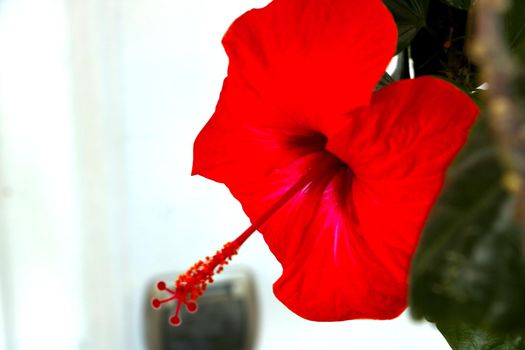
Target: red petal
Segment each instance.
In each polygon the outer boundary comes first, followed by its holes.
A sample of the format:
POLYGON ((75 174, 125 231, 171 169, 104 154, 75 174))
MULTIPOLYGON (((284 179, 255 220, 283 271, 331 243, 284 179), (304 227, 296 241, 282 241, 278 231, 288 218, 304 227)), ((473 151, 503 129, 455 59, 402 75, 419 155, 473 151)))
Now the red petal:
POLYGON ((347 124, 335 137, 331 137, 327 146, 329 150, 348 163, 361 178, 369 180, 387 180, 423 178, 434 175, 444 170, 464 143, 467 134, 479 111, 477 107, 468 96, 449 83, 436 78, 423 77, 415 79, 402 81, 389 85, 374 94, 371 106, 353 111, 347 119, 347 124))
POLYGON ((390 14, 380 0, 355 1, 343 0, 275 0, 264 8, 249 11, 234 22, 224 37, 223 43, 230 59, 228 74, 214 115, 199 135, 195 143, 193 174, 199 174, 240 189, 259 183, 268 172, 311 150, 312 146, 305 143, 316 129, 326 134, 340 126, 342 113, 369 103, 372 91, 395 51, 396 27, 390 14))
MULTIPOLYGON (((363 232, 360 227, 354 182, 354 173, 346 166, 324 178, 319 178, 306 189, 298 194, 260 229, 268 245, 283 267, 283 274, 274 285, 274 293, 285 305, 297 314, 308 319, 318 321, 332 321, 362 318, 384 319, 398 316, 406 307, 406 281, 400 283, 384 266, 367 239, 369 232, 363 232)), ((271 193, 282 183, 296 180, 306 167, 322 163, 322 158, 333 157, 326 152, 320 152, 295 163, 286 170, 272 174, 271 179, 259 192, 271 193)))
POLYGON ((406 280, 410 262, 426 218, 442 187, 446 170, 465 142, 470 128, 479 112, 477 107, 468 96, 450 84, 439 79, 425 77, 399 82, 384 88, 374 95, 371 106, 352 113, 349 117, 349 124, 345 129, 329 139, 327 149, 346 162, 355 173, 353 198, 360 229, 378 259, 400 283, 406 280))
POLYGON ((286 118, 269 104, 265 103, 251 90, 234 80, 228 78, 225 81, 216 112, 197 137, 194 146, 194 153, 193 174, 199 174, 216 181, 225 183, 233 193, 251 192, 253 189, 266 181, 266 175, 277 168, 286 167, 291 162, 307 154, 324 147, 326 139, 319 134, 317 138, 312 133, 312 129, 305 120, 300 118, 286 118))
POLYGON ((311 117, 347 111, 359 106, 368 104, 372 91, 385 70, 388 63, 394 54, 397 34, 396 26, 389 12, 379 0, 356 1, 342 0, 275 0, 264 8, 249 11, 234 22, 222 40, 230 60, 229 77, 242 80, 263 98, 285 112, 306 114, 311 117))
POLYGON ((314 320, 341 320, 355 318, 370 318, 385 319, 397 316, 406 306, 407 278, 410 262, 426 218, 441 189, 446 169, 467 138, 468 132, 478 113, 478 109, 470 98, 448 83, 432 78, 422 78, 397 83, 383 89, 375 95, 371 106, 349 114, 347 128, 329 138, 327 149, 347 163, 354 173, 340 171, 327 182, 312 185, 308 192, 299 194, 292 202, 276 214, 261 231, 272 251, 283 265, 283 274, 274 286, 275 295, 293 311, 306 318, 314 320))

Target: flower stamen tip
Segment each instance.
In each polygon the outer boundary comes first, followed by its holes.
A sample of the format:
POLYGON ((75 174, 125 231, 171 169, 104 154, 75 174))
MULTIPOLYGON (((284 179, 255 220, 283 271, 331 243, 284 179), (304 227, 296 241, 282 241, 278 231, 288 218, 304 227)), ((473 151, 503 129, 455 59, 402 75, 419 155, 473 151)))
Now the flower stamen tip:
POLYGON ((159 309, 161 305, 161 303, 158 299, 154 298, 153 300, 152 298, 151 304, 154 309, 159 309))
POLYGON ((178 325, 179 327, 182 322, 180 318, 176 315, 173 316, 169 318, 171 319, 169 321, 171 325, 177 327, 178 325))
POLYGON ((166 283, 163 281, 159 281, 156 285, 158 290, 162 291, 166 290, 166 283))

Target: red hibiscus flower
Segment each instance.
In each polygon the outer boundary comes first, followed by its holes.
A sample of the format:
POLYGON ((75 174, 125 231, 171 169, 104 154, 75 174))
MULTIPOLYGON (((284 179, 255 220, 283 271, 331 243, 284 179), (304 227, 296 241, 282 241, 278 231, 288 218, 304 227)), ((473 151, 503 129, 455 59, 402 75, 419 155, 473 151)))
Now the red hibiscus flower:
POLYGON ((374 88, 396 50, 396 26, 390 14, 380 0, 276 0, 264 8, 249 11, 234 22, 222 40, 230 61, 228 72, 215 113, 195 141, 193 173, 225 184, 240 202, 253 224, 245 233, 211 258, 197 264, 178 280, 175 289, 168 289, 163 281, 157 286, 173 295, 167 300, 154 300, 155 307, 168 300, 179 299, 179 305, 171 323, 181 323, 178 314, 181 302, 192 311, 196 309, 194 301, 203 291, 215 271, 221 269, 249 235, 258 229, 283 268, 283 274, 274 285, 274 294, 293 312, 309 320, 331 321, 361 318, 386 319, 398 316, 407 305, 407 278, 410 262, 426 218, 442 187, 445 171, 465 141, 478 110, 468 96, 444 81, 426 77, 394 83, 373 94, 374 88))

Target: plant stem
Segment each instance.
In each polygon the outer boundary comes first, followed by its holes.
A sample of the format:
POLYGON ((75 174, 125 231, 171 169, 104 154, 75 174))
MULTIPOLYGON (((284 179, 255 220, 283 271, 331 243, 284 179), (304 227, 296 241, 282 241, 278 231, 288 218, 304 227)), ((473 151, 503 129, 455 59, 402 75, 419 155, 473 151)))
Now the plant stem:
POLYGON ((519 74, 519 67, 513 59, 508 45, 505 38, 504 16, 510 5, 510 0, 478 0, 474 8, 475 24, 475 34, 469 48, 471 58, 480 66, 482 76, 489 86, 487 93, 487 102, 489 122, 494 133, 504 171, 503 185, 511 194, 515 195, 517 200, 516 213, 516 220, 525 233, 525 111, 522 100, 515 89, 516 78, 519 74))

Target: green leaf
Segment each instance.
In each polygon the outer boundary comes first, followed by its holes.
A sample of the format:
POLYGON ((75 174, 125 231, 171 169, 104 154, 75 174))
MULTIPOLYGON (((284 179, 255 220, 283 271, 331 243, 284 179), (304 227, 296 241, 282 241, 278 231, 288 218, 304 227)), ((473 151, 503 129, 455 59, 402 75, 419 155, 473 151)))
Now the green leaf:
POLYGON ((514 0, 507 14, 505 19, 505 23, 507 38, 513 52, 525 63, 525 1, 521 0, 514 0))
POLYGON ((513 334, 505 335, 494 333, 484 330, 478 329, 474 329, 464 324, 459 324, 455 322, 451 323, 437 324, 439 330, 444 336, 451 347, 455 350, 525 350, 525 335, 513 334))
POLYGON ((472 93, 469 88, 463 85, 457 81, 451 79, 447 77, 439 75, 429 75, 429 76, 446 81, 451 84, 453 85, 462 91, 466 94, 471 95, 471 98, 477 103, 474 96, 473 97, 472 93))
POLYGON ((482 117, 472 133, 469 141, 448 174, 446 186, 432 212, 412 264, 410 299, 412 313, 417 318, 426 318, 439 324, 463 322, 471 326, 504 331, 525 330, 525 258, 522 234, 513 220, 515 205, 514 199, 504 189, 501 184, 502 170, 485 121, 482 117))
POLYGON ((398 53, 407 47, 420 29, 424 27, 429 4, 429 0, 382 0, 392 14, 397 25, 398 31, 398 40, 396 53, 398 53))
POLYGON ((517 62, 517 65, 519 70, 515 76, 517 88, 523 99, 525 98, 525 0, 514 0, 505 18, 505 27, 507 39, 515 58, 517 62))
POLYGON ((449 6, 459 9, 463 10, 467 10, 469 9, 471 4, 471 0, 441 0, 441 1, 449 6))
POLYGON ((378 83, 375 89, 375 91, 377 91, 386 86, 396 81, 387 73, 384 73, 383 77, 381 79, 378 83))

